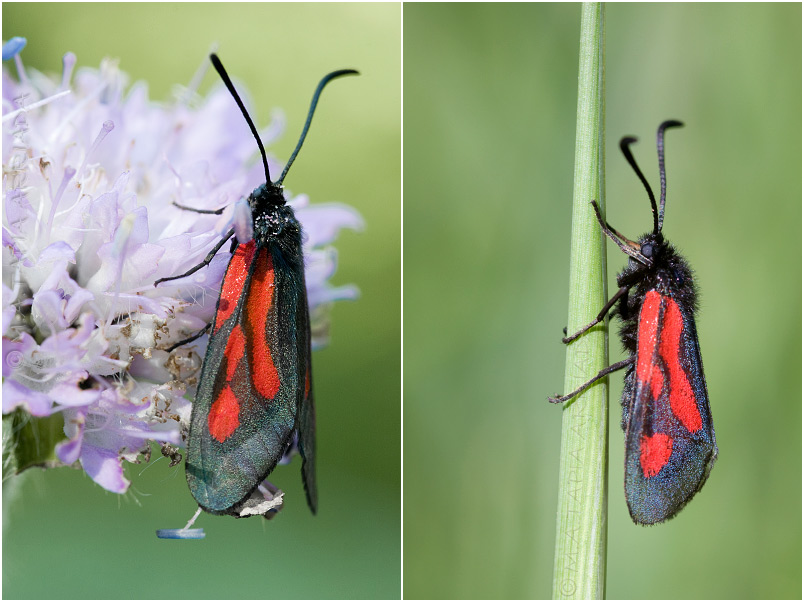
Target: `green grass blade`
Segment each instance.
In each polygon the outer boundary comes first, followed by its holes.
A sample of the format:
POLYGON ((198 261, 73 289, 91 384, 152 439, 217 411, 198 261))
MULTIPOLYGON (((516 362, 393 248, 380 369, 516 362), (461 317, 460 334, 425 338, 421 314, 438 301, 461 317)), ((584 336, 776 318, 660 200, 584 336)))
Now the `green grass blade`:
MULTIPOLYGON (((607 516, 607 477, 608 403, 607 386, 605 378, 565 404, 563 415, 553 592, 553 599, 602 599, 605 595, 607 516)), ((590 203, 595 198, 604 208, 604 8, 602 3, 583 3, 582 15, 572 225, 568 332, 572 333, 593 320, 607 300, 604 239, 590 203)), ((564 392, 572 391, 608 365, 607 336, 602 324, 567 346, 564 392)))

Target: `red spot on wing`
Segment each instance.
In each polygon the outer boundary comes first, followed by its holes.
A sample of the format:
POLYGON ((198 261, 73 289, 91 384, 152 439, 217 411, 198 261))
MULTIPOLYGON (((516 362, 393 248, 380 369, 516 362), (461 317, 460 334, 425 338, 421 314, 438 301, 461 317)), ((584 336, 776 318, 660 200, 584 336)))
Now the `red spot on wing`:
POLYGON ((653 354, 657 346, 657 337, 660 311, 661 307, 661 295, 657 292, 652 290, 647 293, 641 309, 639 318, 637 364, 636 371, 638 379, 644 383, 652 383, 651 387, 654 398, 658 398, 658 394, 661 390, 662 382, 661 373, 658 374, 658 390, 654 381, 657 375, 657 367, 654 362, 653 354))
POLYGON ((256 244, 254 240, 248 243, 240 244, 233 254, 226 272, 222 286, 215 321, 213 332, 217 331, 232 314, 236 307, 239 299, 242 294, 248 274, 249 267, 256 249, 256 244))
POLYGON ((234 325, 227 339, 224 354, 225 384, 210 408, 207 423, 209 432, 212 437, 222 443, 236 431, 240 424, 241 401, 237 397, 232 386, 233 378, 251 377, 254 388, 265 398, 273 399, 279 391, 280 380, 270 352, 266 331, 268 316, 273 301, 274 273, 270 256, 265 248, 255 258, 256 244, 252 241, 237 248, 230 263, 222 288, 215 326, 215 331, 230 317, 244 288, 251 262, 256 261, 244 309, 250 336, 249 345, 246 340, 246 334, 240 322, 234 325), (249 374, 237 373, 238 366, 246 359, 247 347, 248 353, 249 374))
POLYGON ((239 418, 240 404, 231 387, 231 382, 235 374, 236 369, 240 361, 244 359, 245 345, 245 337, 240 325, 236 324, 231 333, 224 352, 224 357, 226 365, 226 384, 211 407, 208 419, 208 428, 211 436, 221 442, 225 441, 237 428, 240 423, 239 418))
POLYGON ((304 395, 306 399, 307 398, 309 397, 310 385, 310 372, 309 368, 306 370, 305 383, 304 395))
POLYGON ((695 396, 686 374, 680 363, 679 353, 681 336, 684 326, 682 317, 679 307, 673 299, 668 297, 663 322, 662 335, 660 343, 660 353, 667 366, 670 382, 670 405, 673 412, 688 431, 694 432, 702 429, 702 419, 696 403, 695 396))
POLYGON ((684 324, 678 304, 671 297, 663 296, 653 289, 647 293, 641 311, 639 321, 637 363, 636 373, 639 381, 650 386, 651 395, 655 401, 660 398, 665 381, 669 380, 668 391, 671 411, 688 431, 695 432, 702 428, 702 419, 696 403, 695 395, 688 378, 680 362, 680 345, 684 324), (659 356, 667 367, 665 372, 658 362, 659 356), (663 302, 665 307, 662 315, 661 309, 663 302), (661 313, 661 328, 658 326, 661 313))
POLYGON ((663 433, 657 433, 651 436, 647 436, 643 435, 640 440, 640 462, 645 478, 649 478, 658 474, 667 463, 672 453, 673 441, 669 436, 663 433))
POLYGON ((240 324, 236 324, 233 328, 228 340, 224 354, 226 365, 226 378, 227 382, 231 381, 233 377, 239 361, 244 357, 245 347, 245 337, 240 324))
POLYGON ((658 365, 654 365, 651 372, 650 379, 651 394, 654 400, 658 399, 661 394, 662 389, 664 380, 664 377, 659 366, 658 365))
POLYGON ((240 423, 239 418, 240 405, 234 393, 228 383, 227 383, 216 400, 211 406, 208 418, 208 427, 211 436, 222 443, 236 430, 240 423))
POLYGON ((266 249, 262 249, 256 259, 257 264, 253 273, 245 308, 248 324, 252 334, 249 347, 249 356, 252 381, 256 390, 266 399, 271 400, 275 397, 280 388, 280 379, 273 359, 267 332, 268 315, 273 305, 274 293, 274 270, 271 257, 266 249))

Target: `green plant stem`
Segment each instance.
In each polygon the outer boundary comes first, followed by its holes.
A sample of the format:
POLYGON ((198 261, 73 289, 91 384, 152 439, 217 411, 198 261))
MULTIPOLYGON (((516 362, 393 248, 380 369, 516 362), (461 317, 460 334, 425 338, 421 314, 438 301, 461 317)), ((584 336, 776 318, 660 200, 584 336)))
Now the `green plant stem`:
MULTIPOLYGON (((553 599, 602 599, 605 595, 606 547, 607 528, 608 396, 606 379, 602 379, 584 392, 566 403, 563 412, 553 589, 553 599)), ((590 203, 595 199, 604 207, 604 8, 602 3, 583 3, 582 13, 572 225, 568 333, 575 332, 594 319, 607 300, 604 239, 590 203)), ((598 325, 567 346, 564 392, 572 391, 608 365, 606 331, 604 325, 598 325)))
POLYGON ((19 408, 13 412, 4 416, 2 421, 3 437, 3 478, 8 479, 13 475, 17 475, 32 467, 53 467, 62 465, 55 452, 56 444, 65 440, 63 415, 59 412, 47 417, 34 417, 19 408))

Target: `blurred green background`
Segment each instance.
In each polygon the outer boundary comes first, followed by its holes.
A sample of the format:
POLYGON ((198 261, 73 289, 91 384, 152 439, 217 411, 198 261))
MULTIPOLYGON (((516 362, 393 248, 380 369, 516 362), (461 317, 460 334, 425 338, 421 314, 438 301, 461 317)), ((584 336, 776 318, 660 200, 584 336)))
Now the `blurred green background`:
MULTIPOLYGON (((3 39, 19 34, 29 40, 22 56, 26 66, 61 73, 61 56, 70 49, 78 55, 78 66, 97 67, 103 57, 116 57, 133 80, 147 80, 153 100, 169 101, 173 85, 188 83, 215 41, 228 72, 250 92, 255 122, 264 127, 274 106, 285 110, 287 133, 268 152, 287 158, 296 142, 316 83, 326 72, 345 67, 359 68, 361 75, 332 85, 322 97, 311 133, 286 182, 294 192, 308 192, 312 202, 341 201, 359 209, 367 222, 364 233, 343 232, 337 243, 340 264, 333 282, 360 286, 361 299, 334 307, 330 346, 314 354, 318 424, 319 515, 311 516, 304 501, 298 460, 273 472, 273 480, 287 492, 285 510, 273 521, 205 516, 196 523, 206 529, 207 540, 184 542, 156 540, 154 529, 183 526, 194 510, 181 466, 170 470, 164 460, 147 467, 130 465, 125 472, 134 484, 123 498, 103 491, 80 472, 67 469, 28 473, 19 481, 4 482, 3 598, 226 598, 397 598, 400 590, 400 59, 400 6, 393 4, 3 4, 3 39)), ((200 90, 219 84, 217 75, 210 69, 200 90)))
MULTIPOLYGON (((566 322, 580 19, 578 4, 412 4, 404 8, 404 584, 406 598, 547 598, 551 597, 561 410, 545 400, 562 388, 565 352, 559 338, 566 322)), ((611 378, 608 598, 658 599, 801 598, 801 6, 797 4, 623 4, 607 6, 607 217, 618 230, 633 238, 651 228, 651 211, 644 190, 616 147, 623 134, 641 137, 633 151, 650 181, 658 188, 655 131, 661 121, 676 117, 687 124, 667 136, 668 199, 664 232, 684 253, 698 273, 702 299, 698 328, 721 455, 703 491, 675 520, 648 529, 631 524, 623 496, 623 436, 619 425, 622 372, 611 378)), ((626 258, 609 242, 609 291, 626 258)), ((611 361, 623 358, 613 329, 611 361)))

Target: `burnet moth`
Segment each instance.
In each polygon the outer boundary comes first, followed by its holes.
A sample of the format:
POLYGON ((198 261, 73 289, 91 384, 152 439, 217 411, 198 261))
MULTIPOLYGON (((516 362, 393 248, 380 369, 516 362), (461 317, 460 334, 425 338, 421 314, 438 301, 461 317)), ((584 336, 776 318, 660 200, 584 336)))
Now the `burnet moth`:
POLYGON ((605 319, 610 310, 621 319, 620 337, 629 357, 608 367, 573 392, 549 400, 555 403, 565 402, 608 374, 623 368, 627 368, 622 399, 622 427, 625 432, 625 491, 627 504, 633 521, 638 524, 660 523, 675 516, 704 485, 717 457, 717 450, 694 317, 697 309, 697 291, 691 267, 662 234, 666 189, 664 157, 664 133, 668 128, 682 126, 679 121, 664 121, 658 128, 657 139, 661 191, 658 209, 652 190, 628 147, 638 139, 627 136, 620 141, 620 148, 647 191, 653 212, 653 230, 633 242, 606 223, 595 200, 592 204, 601 229, 629 258, 628 264, 617 277, 618 290, 593 321, 562 341, 570 343, 605 319))
MULTIPOLYGON (((265 150, 254 125, 217 55, 211 54, 211 61, 240 109, 259 147, 267 181, 253 191, 247 199, 251 211, 253 239, 238 240, 233 227, 199 265, 178 276, 162 279, 154 283, 186 277, 209 264, 217 252, 233 236, 232 256, 225 272, 213 322, 209 325, 209 340, 192 409, 187 446, 186 476, 190 491, 201 508, 209 513, 239 516, 263 513, 243 510, 252 498, 263 499, 257 489, 289 450, 296 445, 302 457, 302 476, 308 504, 314 514, 317 509, 315 461, 315 420, 312 385, 310 320, 305 283, 301 225, 284 199, 282 184, 305 139, 321 92, 332 79, 358 72, 349 68, 329 73, 317 85, 299 141, 278 180, 271 181, 265 150)), ((203 332, 174 345, 172 349, 198 338, 203 332)), ((221 210, 200 212, 220 214, 221 210)))

